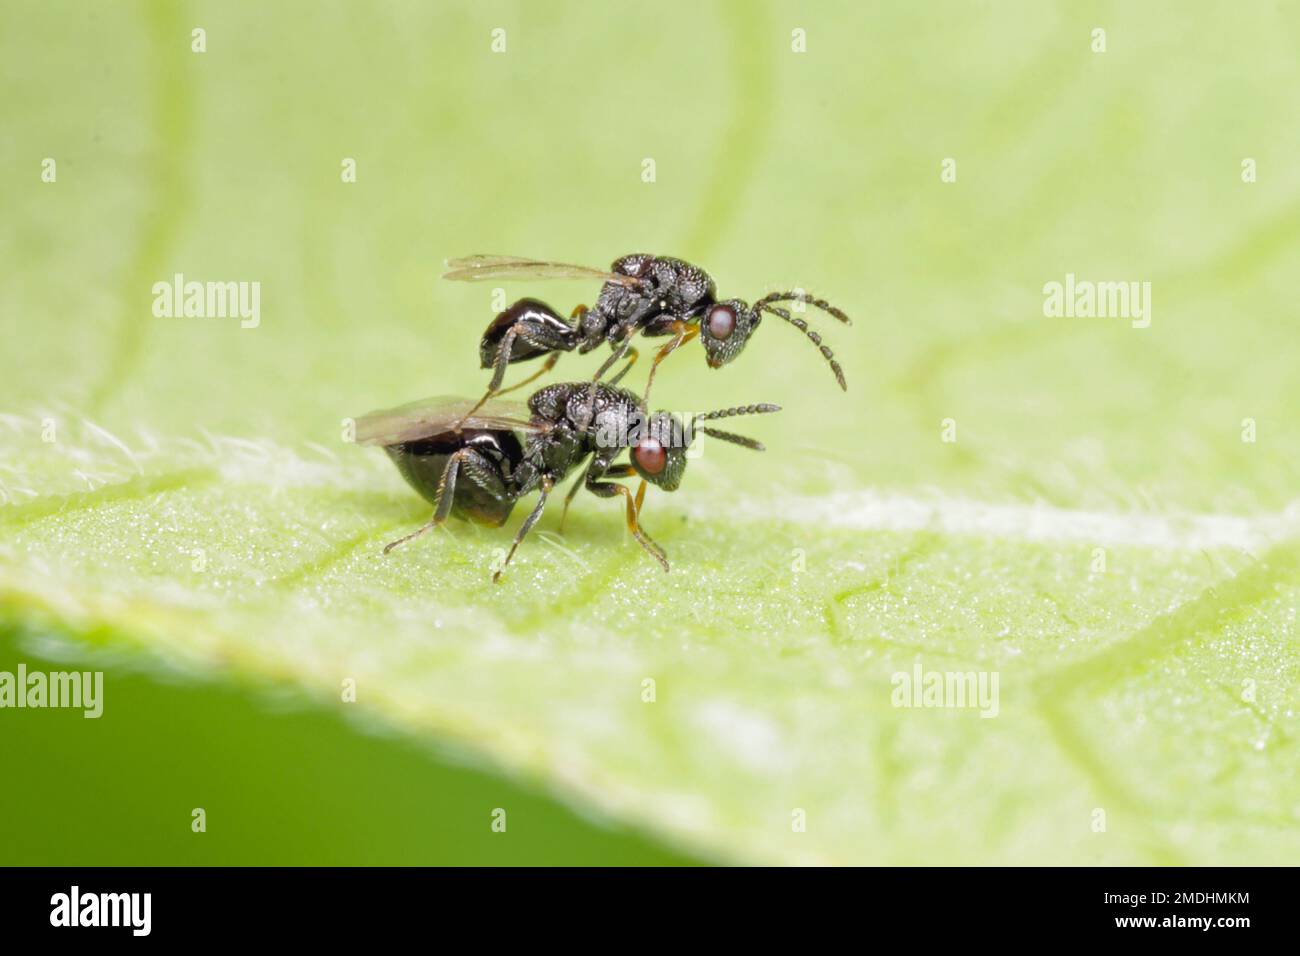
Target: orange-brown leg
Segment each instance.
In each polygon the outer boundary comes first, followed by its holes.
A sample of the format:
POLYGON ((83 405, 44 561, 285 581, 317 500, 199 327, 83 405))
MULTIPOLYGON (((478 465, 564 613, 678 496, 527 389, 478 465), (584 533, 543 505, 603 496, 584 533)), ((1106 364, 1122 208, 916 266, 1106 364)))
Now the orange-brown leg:
POLYGON ((659 364, 681 346, 698 336, 700 331, 698 324, 689 324, 679 319, 670 324, 675 334, 673 341, 662 347, 657 354, 652 363, 642 401, 643 410, 648 410, 650 393, 659 364))
POLYGON ((636 496, 625 486, 614 481, 600 480, 609 477, 630 477, 636 473, 630 463, 610 468, 605 460, 596 457, 587 471, 585 487, 598 497, 623 496, 625 503, 625 518, 627 529, 642 547, 663 566, 666 573, 670 570, 665 551, 639 525, 640 504, 644 497, 644 480, 636 496))
POLYGON ((625 519, 628 530, 643 548, 661 564, 666 572, 670 570, 665 551, 639 526, 639 500, 643 499, 645 482, 635 498, 629 488, 623 485, 614 485, 618 492, 625 500, 625 519))
MULTIPOLYGON (((579 475, 571 487, 565 498, 561 517, 557 532, 562 533, 570 505, 578 492, 589 479, 585 473, 579 475)), ((635 476, 636 472, 630 464, 625 464, 608 470, 604 473, 605 477, 623 478, 635 476)))

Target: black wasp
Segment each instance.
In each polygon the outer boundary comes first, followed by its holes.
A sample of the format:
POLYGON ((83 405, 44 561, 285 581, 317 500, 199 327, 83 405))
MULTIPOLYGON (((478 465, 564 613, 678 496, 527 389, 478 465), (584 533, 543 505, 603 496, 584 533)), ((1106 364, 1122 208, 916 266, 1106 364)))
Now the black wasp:
POLYGON ((508 364, 547 355, 543 368, 505 392, 523 386, 551 369, 562 352, 588 353, 607 340, 613 351, 594 377, 597 382, 625 355, 629 363, 610 382, 617 383, 636 360, 638 352, 630 345, 637 332, 649 337, 673 335, 673 340, 661 347, 653 360, 644 396, 647 403, 658 365, 677 348, 698 336, 704 346, 708 366, 719 369, 740 354, 765 313, 776 315, 804 333, 825 357, 842 389, 847 388, 842 369, 817 332, 778 303, 804 302, 849 325, 849 317, 830 303, 792 290, 768 294, 750 305, 740 299, 717 300, 714 281, 704 270, 680 259, 633 253, 615 260, 609 271, 517 257, 477 256, 449 260, 445 279, 465 281, 520 278, 599 278, 605 282, 593 308, 578 305, 567 322, 548 305, 533 298, 520 299, 492 320, 480 342, 481 367, 495 370, 483 401, 500 392, 508 364))
MULTIPOLYGON (((550 385, 534 393, 526 405, 500 401, 472 403, 458 398, 430 399, 364 416, 356 422, 356 443, 383 446, 409 484, 436 509, 430 522, 386 546, 384 553, 444 523, 450 515, 494 528, 504 524, 519 498, 540 489, 538 502, 515 535, 513 546, 492 579, 496 582, 518 546, 541 515, 553 486, 586 461, 586 467, 565 498, 564 513, 581 486, 599 497, 624 497, 626 526, 638 543, 668 571, 666 554, 640 526, 639 515, 648 483, 670 492, 679 486, 697 423, 724 418, 780 411, 778 405, 762 404, 722 409, 693 416, 686 431, 680 419, 663 410, 644 418, 642 400, 632 392, 606 383, 581 382, 550 385), (635 477, 641 480, 636 493, 613 479, 635 477), (630 461, 618 465, 615 460, 627 448, 630 461)), ((708 426, 698 426, 706 434, 759 451, 764 447, 753 439, 708 426)))

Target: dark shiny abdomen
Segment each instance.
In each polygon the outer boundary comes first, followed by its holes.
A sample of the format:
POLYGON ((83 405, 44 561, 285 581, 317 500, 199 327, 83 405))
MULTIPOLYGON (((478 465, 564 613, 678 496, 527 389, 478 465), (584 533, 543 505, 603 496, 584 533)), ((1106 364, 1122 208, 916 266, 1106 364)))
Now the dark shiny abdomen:
MULTIPOLYGON (((518 301, 502 312, 491 322, 480 341, 480 353, 481 367, 490 368, 495 364, 501 343, 508 331, 523 318, 556 342, 566 341, 574 336, 572 328, 546 304, 534 299, 526 298, 518 301)), ((538 347, 516 336, 511 348, 510 363, 549 353, 553 348, 538 347)))
POLYGON ((523 457, 523 449, 517 436, 509 430, 466 430, 460 433, 451 432, 415 441, 384 447, 404 478, 428 503, 436 505, 438 488, 452 454, 463 448, 470 448, 475 452, 472 461, 463 460, 459 471, 451 514, 460 519, 494 527, 503 524, 511 514, 516 498, 511 492, 509 476, 523 457))

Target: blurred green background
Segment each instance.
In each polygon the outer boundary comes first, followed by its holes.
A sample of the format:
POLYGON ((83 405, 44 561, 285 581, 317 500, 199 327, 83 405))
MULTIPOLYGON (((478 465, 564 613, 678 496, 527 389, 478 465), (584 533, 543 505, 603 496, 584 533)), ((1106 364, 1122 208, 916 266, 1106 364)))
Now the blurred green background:
MULTIPOLYGON (((797 862, 1266 862, 1295 849, 1294 716, 1298 402, 1295 268, 1300 208, 1298 11, 1281 3, 816 3, 8 3, 0 13, 2 495, 0 518, 0 670, 58 648, 78 661, 111 652, 109 712, 94 727, 68 713, 0 713, 0 742, 38 784, 4 788, 0 862, 672 862, 684 859, 797 862), (529 542, 503 589, 487 585, 487 565, 508 534, 462 528, 381 565, 377 546, 425 517, 381 459, 339 442, 343 418, 426 394, 479 392, 476 340, 493 313, 492 286, 439 282, 444 258, 498 252, 604 266, 632 250, 677 255, 707 267, 725 297, 799 286, 832 299, 857 320, 847 331, 809 315, 845 365, 847 396, 808 345, 770 319, 735 365, 710 373, 694 345, 661 369, 656 402, 679 409, 775 400, 786 412, 748 428, 769 445, 765 459, 712 448, 673 498, 652 495, 646 521, 676 562, 665 580, 626 542, 611 503, 580 498, 568 535, 529 542), (1240 517, 1255 531, 1180 542, 865 527, 843 517, 843 492, 1127 515, 1240 517), (1002 669, 1006 698, 1001 721, 926 720, 888 708, 888 675, 920 654, 934 665, 1002 669), (261 323, 152 317, 152 284, 179 272, 192 279, 261 282, 261 323), (1153 320, 1044 318, 1042 287, 1065 278, 1151 282, 1153 320), (505 794, 529 822, 504 847, 477 823, 505 794), (208 800, 239 827, 189 840, 188 810, 208 800), (335 714, 340 675, 368 680, 360 723, 335 714), (789 808, 808 805, 827 824, 792 839, 789 808), (1111 806, 1111 840, 1093 840, 1087 814, 1111 806), (665 690, 651 717, 637 695, 647 674, 665 690), (1097 545, 1110 548, 1110 572, 1089 570, 1097 545), (277 693, 299 702, 290 714, 267 708, 277 693), (791 575, 794 551, 808 554, 809 574, 791 575)), ((596 295, 590 282, 506 286, 568 309, 596 295)), ((598 359, 564 356, 553 380, 588 377, 598 359)))
MULTIPOLYGON (((549 798, 475 767, 467 755, 420 749, 377 726, 321 713, 308 701, 265 687, 240 690, 211 686, 179 675, 144 672, 119 659, 97 661, 95 669, 108 668, 104 715, 88 721, 79 710, 24 710, 5 713, 5 757, 11 766, 27 768, 6 798, 4 865, 274 865, 289 862, 299 865, 679 865, 693 861, 613 826, 610 820, 577 815, 549 798), (492 831, 492 810, 507 808, 505 833, 492 831), (195 808, 204 809, 206 831, 198 836, 192 829, 195 808)), ((65 646, 36 635, 0 635, 0 669, 15 674, 19 660, 31 671, 68 671, 87 664, 65 646)))

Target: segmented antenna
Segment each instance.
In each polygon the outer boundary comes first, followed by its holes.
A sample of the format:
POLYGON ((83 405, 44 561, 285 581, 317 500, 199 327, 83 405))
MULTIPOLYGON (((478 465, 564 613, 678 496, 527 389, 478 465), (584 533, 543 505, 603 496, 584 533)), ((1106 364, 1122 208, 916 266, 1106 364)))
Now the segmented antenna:
POLYGON ((762 443, 754 439, 734 433, 706 426, 701 426, 700 431, 713 437, 757 451, 764 451, 765 447, 762 443))
MULTIPOLYGON (((749 415, 774 413, 781 410, 780 406, 769 403, 759 403, 745 406, 737 406, 699 414, 692 419, 692 429, 696 422, 749 415)), ((759 441, 732 432, 700 425, 700 431, 713 437, 757 451, 765 451, 765 446, 759 441)))
POLYGON ((817 333, 809 329, 807 322, 792 315, 784 309, 770 304, 765 304, 760 307, 765 311, 778 315, 804 333, 818 348, 829 364, 842 390, 847 391, 847 386, 843 370, 834 357, 832 350, 827 346, 823 344, 821 336, 817 333))
POLYGON ((760 403, 746 406, 739 406, 702 413, 693 416, 695 421, 713 420, 746 415, 773 413, 781 410, 780 406, 768 403, 760 403))
POLYGON ((769 294, 756 302, 753 308, 761 309, 772 303, 781 302, 803 302, 814 306, 848 325, 852 325, 852 321, 846 313, 822 299, 793 291, 783 291, 769 294))

